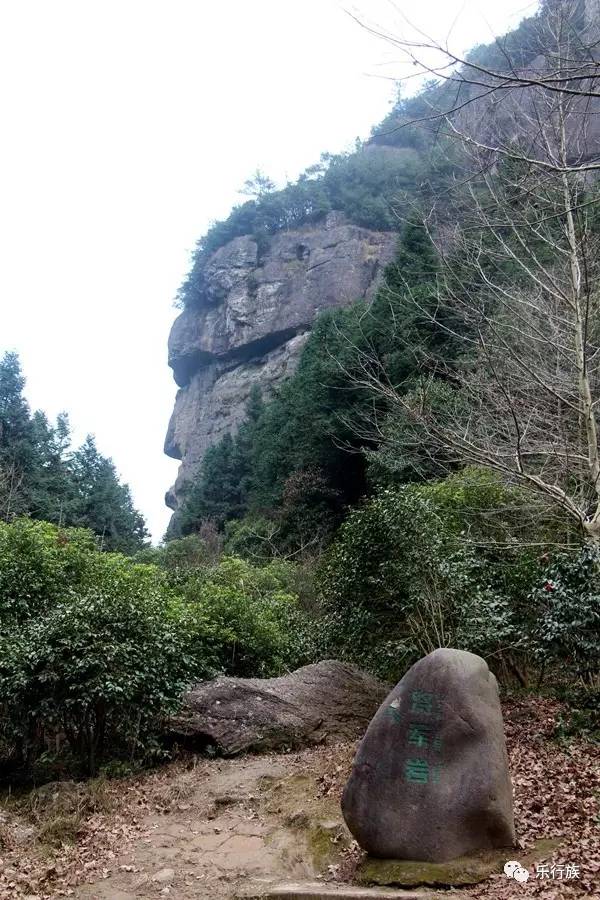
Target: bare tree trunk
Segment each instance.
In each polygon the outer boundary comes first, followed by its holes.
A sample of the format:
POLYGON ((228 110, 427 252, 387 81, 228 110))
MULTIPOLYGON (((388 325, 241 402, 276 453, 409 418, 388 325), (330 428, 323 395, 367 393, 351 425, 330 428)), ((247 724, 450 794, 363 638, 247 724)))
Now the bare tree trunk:
POLYGON ((599 185, 583 178, 583 168, 571 163, 599 146, 588 138, 589 111, 582 107, 581 92, 598 66, 587 57, 583 74, 573 62, 583 50, 572 45, 573 2, 569 1, 547 8, 543 35, 554 42, 545 55, 552 60, 552 79, 529 79, 522 107, 514 110, 510 142, 494 148, 463 132, 448 116, 447 127, 463 140, 465 178, 453 190, 437 198, 422 222, 440 256, 440 270, 429 306, 407 282, 404 297, 421 319, 464 346, 464 355, 452 365, 430 357, 429 370, 436 373, 417 390, 390 383, 380 361, 359 350, 354 381, 383 403, 402 427, 385 429, 378 418, 356 426, 360 433, 403 453, 412 441, 459 464, 473 464, 495 470, 505 480, 517 482, 545 499, 580 529, 584 539, 600 547, 600 455, 597 414, 600 397, 600 235, 591 232, 585 215, 600 201, 599 185), (569 86, 573 79, 581 87, 574 93, 569 86))

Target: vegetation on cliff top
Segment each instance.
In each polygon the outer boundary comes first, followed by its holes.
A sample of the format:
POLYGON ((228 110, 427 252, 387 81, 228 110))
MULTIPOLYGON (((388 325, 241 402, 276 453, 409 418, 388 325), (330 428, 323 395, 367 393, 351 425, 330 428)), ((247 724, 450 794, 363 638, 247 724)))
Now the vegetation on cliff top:
POLYGON ((269 180, 258 177, 255 197, 234 208, 226 220, 214 223, 197 244, 191 269, 178 294, 178 302, 184 306, 199 305, 203 300, 203 268, 209 256, 229 241, 239 236, 250 235, 256 240, 260 251, 264 250, 271 237, 279 231, 318 221, 334 210, 342 213, 354 224, 375 230, 395 230, 398 220, 394 205, 402 202, 402 197, 412 193, 423 176, 423 158, 413 149, 408 147, 396 150, 359 144, 354 152, 335 155, 323 154, 320 163, 311 167, 294 182, 277 191, 269 180))
MULTIPOLYGON (((381 123, 374 127, 369 141, 357 140, 354 150, 337 154, 323 153, 319 162, 306 169, 297 180, 278 190, 270 179, 259 172, 246 182, 240 193, 248 195, 250 199, 235 207, 225 220, 214 222, 197 244, 192 261, 192 266, 178 293, 178 301, 183 307, 201 304, 203 300, 203 268, 209 256, 232 239, 246 235, 254 237, 261 250, 278 231, 318 221, 331 211, 342 212, 353 224, 376 230, 396 230, 410 210, 411 201, 420 196, 434 197, 451 179, 454 169, 449 159, 447 146, 441 146, 439 124, 433 121, 429 128, 426 119, 435 111, 450 109, 467 98, 469 91, 466 85, 457 90, 455 85, 433 78, 414 96, 403 98, 400 92, 389 113, 381 123)), ((471 62, 504 71, 509 62, 516 67, 526 65, 544 50, 540 34, 540 12, 523 20, 515 29, 494 43, 474 48, 467 58, 471 62)))

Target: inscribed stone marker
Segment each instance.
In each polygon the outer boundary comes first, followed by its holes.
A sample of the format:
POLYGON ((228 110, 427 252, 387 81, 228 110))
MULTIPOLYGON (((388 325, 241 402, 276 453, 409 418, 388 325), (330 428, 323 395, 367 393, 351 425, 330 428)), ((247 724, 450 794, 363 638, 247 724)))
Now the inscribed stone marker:
POLYGON ((353 769, 341 802, 346 823, 361 846, 375 857, 440 862, 450 860, 474 850, 513 846, 515 838, 510 777, 496 680, 483 659, 465 651, 440 648, 415 664, 387 697, 370 724, 356 755, 353 769))

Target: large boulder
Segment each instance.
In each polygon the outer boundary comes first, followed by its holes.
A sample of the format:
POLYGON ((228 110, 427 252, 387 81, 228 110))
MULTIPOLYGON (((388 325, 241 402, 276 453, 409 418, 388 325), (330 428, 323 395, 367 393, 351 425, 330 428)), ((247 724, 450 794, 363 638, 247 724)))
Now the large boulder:
POLYGON ((221 677, 197 684, 186 694, 181 712, 169 722, 172 735, 199 746, 209 745, 226 756, 249 750, 264 750, 354 739, 363 734, 371 718, 387 692, 387 686, 354 666, 336 661, 328 660, 303 667, 285 676, 268 679, 221 677))
POLYGON ((360 845, 373 856, 386 859, 409 859, 436 862, 444 862, 477 850, 513 846, 515 838, 511 786, 497 683, 484 660, 472 653, 451 649, 438 649, 416 663, 389 694, 371 722, 357 752, 351 775, 343 794, 342 809, 346 823, 360 845))

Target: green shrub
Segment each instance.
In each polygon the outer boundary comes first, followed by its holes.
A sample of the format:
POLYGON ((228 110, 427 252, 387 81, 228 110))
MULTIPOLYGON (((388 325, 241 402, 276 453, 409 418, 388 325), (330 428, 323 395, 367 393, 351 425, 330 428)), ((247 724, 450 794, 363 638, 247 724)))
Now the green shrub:
POLYGON ((419 655, 439 645, 443 638, 440 632, 447 631, 447 618, 452 601, 468 577, 473 562, 465 554, 450 553, 442 522, 432 502, 409 487, 395 490, 385 490, 351 513, 344 524, 323 568, 322 587, 328 627, 334 649, 376 669, 383 675, 395 677, 419 655))
POLYGON ((20 743, 26 756, 37 755, 41 748, 40 739, 45 734, 64 733, 72 750, 88 773, 95 773, 108 745, 114 752, 127 746, 135 754, 159 719, 175 705, 193 675, 203 674, 201 661, 192 659, 189 650, 190 640, 183 604, 168 591, 162 575, 155 568, 133 563, 118 555, 93 553, 80 589, 67 591, 44 610, 44 615, 35 615, 4 632, 0 652, 0 694, 15 740, 20 743))
POLYGON ((586 545, 579 553, 559 555, 545 572, 529 599, 536 613, 536 626, 530 638, 531 649, 541 663, 560 666, 561 670, 577 676, 591 684, 597 683, 600 672, 600 549, 586 545))
POLYGON ((31 775, 58 772, 72 756, 84 772, 95 773, 108 755, 134 760, 154 749, 162 718, 176 707, 185 689, 192 681, 222 672, 247 676, 278 674, 296 657, 296 637, 303 616, 298 603, 295 568, 283 562, 256 567, 240 559, 225 558, 216 563, 205 538, 193 536, 144 555, 161 563, 160 567, 115 554, 99 552, 90 533, 26 520, 0 526, 0 751, 31 775), (54 743, 64 744, 57 756, 54 743))
POLYGON ((240 557, 256 564, 265 564, 273 559, 279 552, 279 535, 280 529, 278 523, 274 521, 261 516, 246 516, 241 519, 228 521, 225 525, 224 531, 225 539, 225 551, 227 555, 240 557))
POLYGON ((191 633, 195 632, 197 643, 211 648, 210 657, 216 670, 239 676, 263 676, 277 674, 285 669, 293 657, 293 634, 290 628, 291 621, 300 614, 297 596, 290 591, 290 578, 285 566, 275 563, 257 568, 244 560, 226 556, 219 564, 191 575, 182 587, 182 594, 187 604, 191 633))
POLYGON ((578 737, 600 742, 600 689, 599 685, 587 686, 569 684, 561 686, 558 692, 559 697, 569 705, 568 712, 560 715, 556 731, 556 736, 561 739, 578 737))
POLYGON ((50 523, 21 518, 10 524, 0 522, 0 622, 18 622, 40 613, 46 608, 78 588, 84 578, 89 562, 96 550, 93 533, 85 529, 60 529, 50 523))
POLYGON ((514 539, 509 514, 488 529, 489 545, 480 543, 491 513, 510 508, 511 491, 471 471, 440 482, 384 490, 350 514, 325 560, 320 579, 325 614, 322 652, 346 655, 390 678, 399 676, 414 659, 440 646, 454 646, 476 652, 516 673, 519 657, 526 652, 524 637, 533 624, 528 595, 539 568, 537 555, 514 539))
POLYGON ((221 554, 222 544, 222 536, 214 532, 207 523, 200 532, 193 533, 181 538, 171 540, 159 547, 148 548, 136 554, 135 559, 139 562, 152 564, 161 568, 167 574, 169 582, 173 586, 185 581, 191 573, 201 568, 210 566, 221 554), (217 547, 213 546, 216 540, 217 547))

